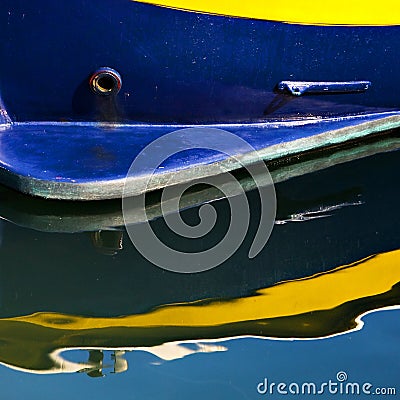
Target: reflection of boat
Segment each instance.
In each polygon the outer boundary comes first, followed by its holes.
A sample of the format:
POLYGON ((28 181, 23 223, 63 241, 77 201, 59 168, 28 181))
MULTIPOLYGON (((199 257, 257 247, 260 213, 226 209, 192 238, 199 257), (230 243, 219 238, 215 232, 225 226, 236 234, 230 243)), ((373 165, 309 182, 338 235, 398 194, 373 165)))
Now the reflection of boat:
MULTIPOLYGON (((399 98, 396 89, 399 77, 395 68, 399 47, 398 5, 388 0, 384 4, 370 3, 361 10, 342 1, 318 9, 308 0, 304 3, 277 4, 266 6, 257 0, 245 2, 199 2, 172 0, 149 2, 100 0, 95 3, 71 0, 61 8, 46 0, 35 2, 4 0, 0 17, 0 147, 1 182, 21 191, 43 197, 71 199, 98 199, 120 197, 123 183, 132 160, 144 146, 159 137, 183 127, 221 127, 248 141, 267 161, 364 138, 364 137, 400 126, 399 98)), ((207 174, 205 164, 220 163, 227 167, 227 156, 196 151, 175 156, 155 179, 153 188, 165 185, 172 172, 178 181, 207 174)), ((233 145, 229 154, 244 154, 233 145)), ((254 155, 248 154, 247 163, 254 162, 254 155)), ((180 142, 187 138, 182 133, 180 142)))
MULTIPOLYGON (((93 371, 93 362, 88 361, 89 367, 82 364, 70 365, 59 354, 69 349, 93 349, 134 350, 138 348, 158 354, 155 347, 167 342, 181 342, 187 340, 202 344, 203 340, 245 335, 250 335, 280 338, 312 338, 328 336, 357 328, 360 321, 356 322, 357 316, 370 310, 398 303, 400 286, 400 271, 398 267, 400 249, 389 253, 373 256, 359 262, 305 278, 281 283, 275 286, 259 290, 249 296, 228 300, 212 299, 191 303, 168 304, 145 313, 114 318, 86 317, 44 312, 0 320, 1 343, 0 352, 0 362, 11 367, 38 373, 71 372, 86 368, 99 375, 97 366, 93 371)), ((220 351, 211 346, 208 351, 220 351)))
MULTIPOLYGON (((38 373, 83 371, 99 377, 108 365, 115 366, 109 352, 142 349, 166 360, 199 352, 224 351, 219 340, 231 336, 253 335, 280 338, 309 338, 322 337, 361 328, 359 316, 371 310, 399 304, 398 243, 398 230, 387 221, 393 221, 398 209, 397 185, 387 185, 397 179, 398 152, 388 152, 297 177, 276 185, 279 207, 277 223, 267 247, 253 260, 247 260, 247 240, 234 256, 218 268, 201 274, 176 274, 156 268, 148 262, 125 240, 123 252, 116 257, 105 257, 86 244, 91 241, 85 233, 66 234, 73 231, 74 220, 80 222, 78 231, 116 228, 120 226, 120 211, 113 201, 95 205, 40 201, 27 202, 24 197, 6 190, 2 192, 0 206, 3 217, 36 230, 22 228, 4 221, 0 288, 0 361, 11 367, 38 373), (77 360, 75 349, 82 349, 77 360)), ((196 221, 199 209, 195 207, 184 210, 181 215, 189 222, 196 221)), ((345 154, 340 152, 322 160, 321 165, 329 165, 345 154)), ((226 211, 227 202, 223 200, 214 202, 218 215, 226 211)), ((251 190, 248 194, 250 206, 256 211, 257 192, 251 190)), ((391 144, 378 145, 382 150, 396 148, 396 137, 391 144)), ((281 177, 296 171, 289 166, 280 170, 281 177)), ((151 221, 155 229, 162 229, 162 218, 151 221)), ((313 167, 315 160, 302 160, 304 167, 313 167)), ((224 230, 223 223, 217 226, 216 238, 224 230)), ((119 359, 116 370, 125 369, 123 360, 119 359)), ((244 187, 251 188, 251 182, 244 180, 244 187)), ((203 240, 212 243, 215 236, 203 240)))
MULTIPOLYGON (((66 234, 57 232, 92 231, 120 228, 122 221, 121 206, 118 201, 98 204, 51 202, 28 198, 7 190, 1 193, 0 210, 1 216, 15 223, 35 229, 34 231, 4 222, 3 231, 0 317, 28 315, 37 312, 54 312, 65 314, 107 317, 147 312, 162 304, 196 301, 206 298, 230 299, 246 296, 255 291, 284 281, 297 279, 328 271, 363 258, 398 248, 398 236, 389 223, 397 211, 397 196, 381 177, 386 176, 388 181, 395 181, 398 152, 392 152, 355 161, 284 182, 276 186, 279 206, 276 224, 272 235, 265 249, 253 260, 248 259, 247 253, 254 226, 250 230, 246 239, 235 255, 218 268, 205 274, 186 276, 160 270, 143 258, 125 236, 122 250, 117 257, 104 257, 88 244, 93 240, 100 246, 117 251, 121 246, 121 231, 115 232, 115 240, 102 233, 83 233, 66 234), (386 206, 382 209, 380 196, 384 196, 386 206), (57 260, 57 269, 47 260, 57 260), (59 284, 61 272, 63 284, 59 284), (304 187, 312 189, 304 192, 304 187)), ((201 240, 204 245, 209 246, 224 235, 225 224, 223 218, 212 233, 201 240)), ((254 221, 258 219, 257 210, 258 194, 252 191, 247 193, 250 207, 254 210, 254 221)), ((182 215, 187 221, 197 223, 198 207, 183 210, 182 215)), ((163 225, 163 219, 155 219, 151 225, 166 238, 170 233, 163 225)), ((219 216, 225 216, 228 202, 222 200, 213 203, 219 216)), ((205 192, 199 196, 201 202, 205 198, 205 192)))

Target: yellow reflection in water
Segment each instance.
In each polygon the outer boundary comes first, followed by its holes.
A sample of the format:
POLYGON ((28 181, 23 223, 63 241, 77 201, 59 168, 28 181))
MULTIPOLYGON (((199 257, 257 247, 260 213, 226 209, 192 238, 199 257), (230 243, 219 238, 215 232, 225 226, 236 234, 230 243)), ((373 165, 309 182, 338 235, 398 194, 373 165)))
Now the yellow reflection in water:
POLYGON ((165 305, 147 313, 115 318, 92 318, 52 313, 38 313, 27 316, 0 319, 0 362, 10 367, 37 373, 71 372, 84 368, 83 364, 69 363, 60 356, 61 350, 85 348, 131 350, 139 347, 148 348, 168 343, 191 340, 199 343, 203 340, 248 335, 283 338, 316 338, 344 332, 357 326, 356 317, 371 310, 400 303, 400 249, 388 253, 372 256, 357 262, 305 278, 281 283, 271 287, 259 290, 252 296, 223 301, 212 299, 195 302, 165 305))
POLYGON ((333 309, 352 300, 378 295, 389 291, 396 283, 400 282, 400 250, 372 256, 358 262, 337 268, 327 273, 320 273, 307 278, 284 282, 272 287, 259 290, 252 296, 224 301, 212 300, 166 305, 148 313, 116 318, 88 318, 68 316, 50 313, 39 313, 28 316, 19 317, 2 320, 27 322, 55 329, 66 329, 78 330, 111 327, 148 327, 155 326, 207 327, 274 318, 290 316, 312 312, 333 309))

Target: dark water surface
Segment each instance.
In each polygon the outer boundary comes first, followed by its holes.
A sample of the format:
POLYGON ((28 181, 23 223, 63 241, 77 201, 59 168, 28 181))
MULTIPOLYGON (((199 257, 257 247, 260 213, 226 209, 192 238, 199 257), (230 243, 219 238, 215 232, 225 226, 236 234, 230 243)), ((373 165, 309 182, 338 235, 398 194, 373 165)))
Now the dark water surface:
MULTIPOLYGON (((116 229, 121 221, 120 205, 112 202, 94 206, 70 207, 24 198, 5 189, 0 190, 0 277, 0 399, 105 399, 113 397, 128 399, 175 399, 340 398, 400 398, 400 282, 399 177, 400 151, 392 151, 349 162, 276 184, 278 210, 276 223, 268 244, 256 258, 250 260, 247 255, 258 225, 259 199, 256 191, 249 191, 248 198, 252 212, 250 232, 236 254, 218 268, 199 274, 178 274, 155 267, 140 255, 122 230, 116 229)), ((152 226, 166 241, 187 252, 210 247, 224 237, 230 213, 226 199, 212 202, 218 213, 218 224, 208 237, 195 242, 171 237, 162 219, 153 220, 152 226)), ((197 207, 182 211, 183 219, 193 225, 199 221, 197 207)))

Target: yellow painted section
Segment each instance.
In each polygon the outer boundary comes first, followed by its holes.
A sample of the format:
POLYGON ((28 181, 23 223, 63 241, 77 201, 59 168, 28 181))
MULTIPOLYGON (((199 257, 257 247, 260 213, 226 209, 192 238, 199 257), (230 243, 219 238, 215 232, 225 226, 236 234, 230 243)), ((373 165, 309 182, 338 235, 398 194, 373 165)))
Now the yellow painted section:
POLYGON ((289 0, 283 1, 257 0, 140 0, 137 2, 152 4, 170 8, 210 14, 284 22, 298 24, 323 25, 374 25, 379 26, 400 24, 400 0, 383 0, 379 1, 365 0, 326 0, 320 3, 313 0, 289 0))
POLYGON ((166 305, 148 313, 116 318, 96 318, 78 317, 52 313, 39 313, 28 316, 4 319, 0 321, 20 321, 55 329, 70 330, 78 330, 120 327, 140 328, 145 327, 208 327, 288 316, 292 316, 314 311, 330 310, 351 301, 384 293, 390 291, 394 285, 400 281, 400 249, 367 258, 356 263, 337 268, 327 273, 321 273, 307 278, 285 282, 272 287, 259 290, 252 296, 224 301, 211 300, 198 302, 166 305))

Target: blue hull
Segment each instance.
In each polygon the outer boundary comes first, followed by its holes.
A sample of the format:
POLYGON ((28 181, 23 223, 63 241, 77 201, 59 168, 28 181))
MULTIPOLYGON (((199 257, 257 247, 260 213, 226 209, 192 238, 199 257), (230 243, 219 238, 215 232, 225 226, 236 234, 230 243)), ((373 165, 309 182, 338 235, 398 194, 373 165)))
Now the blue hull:
MULTIPOLYGON (((0 161, 2 182, 24 192, 45 197, 75 199, 99 199, 119 196, 116 181, 124 177, 134 157, 150 140, 179 128, 182 124, 188 126, 224 124, 228 130, 247 140, 257 149, 265 149, 273 144, 290 142, 295 137, 310 137, 310 130, 319 134, 363 122, 383 120, 375 129, 359 130, 368 134, 399 126, 399 119, 392 119, 389 125, 386 117, 400 114, 400 75, 397 70, 400 47, 400 26, 375 27, 311 26, 209 15, 168 9, 127 0, 69 1, 61 6, 53 1, 43 0, 33 2, 4 0, 1 5, 0 22, 0 122, 0 161), (343 93, 338 90, 325 94, 294 96, 278 89, 283 81, 343 82, 372 82, 366 91, 343 93), (121 75, 122 83, 120 93, 110 96, 98 96, 88 84, 95 70, 106 66, 115 69, 121 75), (62 182, 81 183, 102 182, 94 195, 72 194, 75 189, 62 189, 62 182), (98 122, 118 124, 112 133, 98 122), (108 148, 111 156, 104 156, 92 148, 108 148), (298 119, 311 127, 304 130, 302 124, 287 125, 298 119), (105 182, 115 185, 113 189, 105 189, 105 182), (86 167, 86 159, 95 163, 86 167), (275 129, 280 122, 283 129, 275 129)), ((207 164, 213 161, 200 152, 195 158, 197 163, 207 164)), ((191 166, 190 156, 186 163, 174 164, 170 171, 191 166)), ((293 155, 315 146, 310 140, 310 146, 295 148, 293 155)), ((350 139, 343 135, 342 142, 350 139)))

